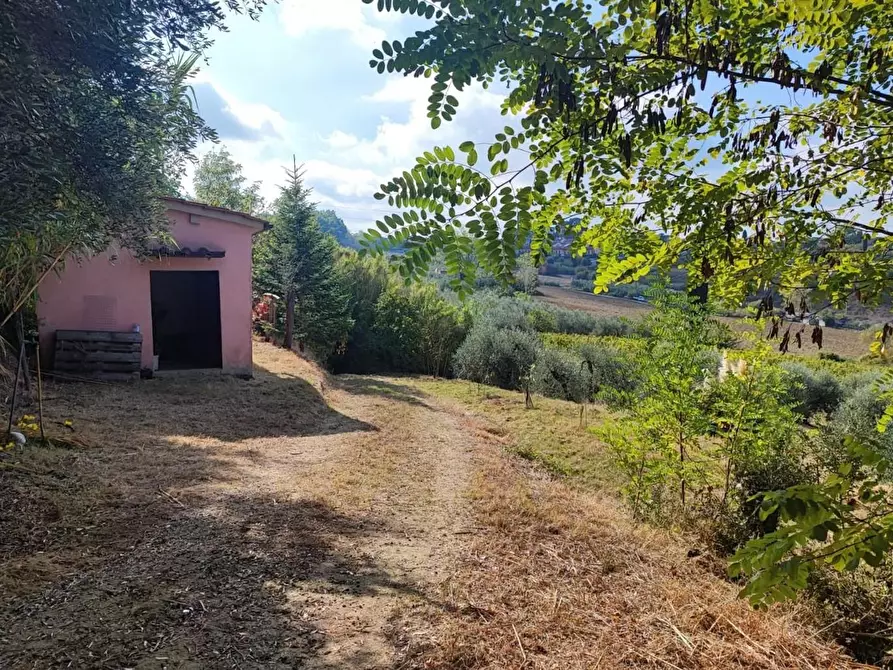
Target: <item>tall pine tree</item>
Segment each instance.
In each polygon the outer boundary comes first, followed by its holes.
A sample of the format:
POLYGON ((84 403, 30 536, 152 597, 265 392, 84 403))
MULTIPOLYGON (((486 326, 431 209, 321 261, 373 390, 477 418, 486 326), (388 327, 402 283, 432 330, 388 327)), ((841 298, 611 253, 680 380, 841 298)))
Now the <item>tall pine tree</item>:
POLYGON ((315 207, 309 198, 310 190, 303 183, 303 175, 296 166, 287 172, 288 180, 274 204, 272 228, 265 243, 257 250, 255 282, 257 287, 284 295, 286 302, 284 347, 291 348, 295 338, 307 343, 318 356, 325 358, 346 338, 352 324, 350 313, 348 292, 336 266, 339 250, 336 240, 322 231, 317 221, 315 207))

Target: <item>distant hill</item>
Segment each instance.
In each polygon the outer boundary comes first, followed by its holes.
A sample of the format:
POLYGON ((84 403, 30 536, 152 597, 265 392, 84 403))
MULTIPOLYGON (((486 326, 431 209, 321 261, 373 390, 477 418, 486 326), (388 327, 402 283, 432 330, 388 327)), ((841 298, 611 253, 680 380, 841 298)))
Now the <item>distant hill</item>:
POLYGON ((317 212, 317 219, 322 230, 335 238, 338 243, 345 247, 357 249, 359 245, 347 228, 343 220, 338 216, 334 210, 321 210, 317 212))

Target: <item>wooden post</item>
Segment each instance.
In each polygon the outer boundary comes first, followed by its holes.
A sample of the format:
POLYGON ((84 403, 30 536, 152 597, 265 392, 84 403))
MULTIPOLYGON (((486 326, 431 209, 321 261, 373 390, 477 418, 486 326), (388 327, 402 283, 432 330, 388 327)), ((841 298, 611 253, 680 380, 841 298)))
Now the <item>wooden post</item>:
POLYGON ((36 350, 36 365, 37 383, 38 405, 38 416, 41 439, 45 444, 46 441, 43 418, 43 406, 42 383, 41 369, 40 346, 39 338, 36 350))
POLYGON ((7 435, 11 432, 17 399, 19 383, 25 351, 24 350, 24 342, 20 342, 20 347, 13 389, 12 390, 9 415, 7 429, 7 435))

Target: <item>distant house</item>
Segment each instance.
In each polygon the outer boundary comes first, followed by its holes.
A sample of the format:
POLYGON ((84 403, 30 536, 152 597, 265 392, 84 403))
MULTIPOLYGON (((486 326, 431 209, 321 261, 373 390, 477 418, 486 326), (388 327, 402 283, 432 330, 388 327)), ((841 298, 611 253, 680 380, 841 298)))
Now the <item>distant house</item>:
POLYGON ((252 374, 252 238, 268 226, 265 221, 246 214, 176 198, 164 198, 174 245, 158 246, 148 255, 139 258, 125 248, 112 249, 84 261, 69 260, 61 273, 48 275, 39 288, 38 318, 42 358, 51 362, 56 354, 70 370, 73 356, 86 363, 102 359, 96 370, 125 369, 124 361, 131 361, 135 368, 167 370, 198 369, 218 369, 235 374, 252 374), (57 339, 72 338, 69 349, 60 348, 57 339), (94 350, 96 341, 112 342, 116 345, 94 350))

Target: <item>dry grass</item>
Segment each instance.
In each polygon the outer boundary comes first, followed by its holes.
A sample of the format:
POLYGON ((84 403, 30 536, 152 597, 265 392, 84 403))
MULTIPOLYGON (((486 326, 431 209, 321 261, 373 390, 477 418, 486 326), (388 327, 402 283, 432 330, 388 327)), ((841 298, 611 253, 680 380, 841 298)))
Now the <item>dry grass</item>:
POLYGON ((487 422, 474 424, 476 432, 484 438, 497 439, 505 448, 523 458, 539 464, 552 473, 572 478, 576 484, 592 490, 616 490, 619 486, 618 474, 606 450, 587 429, 603 420, 610 412, 602 406, 592 404, 586 408, 582 423, 579 404, 536 396, 533 409, 526 409, 521 394, 460 380, 415 380, 414 384, 417 388, 443 398, 455 400, 470 408, 478 415, 486 417, 487 422))
MULTIPOLYGON (((540 286, 541 300, 566 308, 580 310, 603 316, 618 316, 633 319, 640 318, 651 311, 651 306, 630 300, 594 294, 553 286, 540 286)), ((870 343, 862 331, 832 328, 824 328, 824 347, 821 352, 811 343, 809 336, 811 331, 807 330, 803 350, 796 350, 792 339, 791 355, 816 357, 821 353, 833 353, 845 358, 859 358, 867 354, 870 343)), ((734 330, 740 332, 748 330, 752 327, 741 319, 725 317, 719 318, 734 330)))
POLYGON ((0 477, 0 668, 193 668, 288 669, 388 668, 395 653, 387 633, 394 610, 432 595, 467 524, 465 490, 470 479, 474 446, 455 416, 430 408, 415 390, 387 380, 368 378, 335 379, 288 352, 260 343, 255 348, 255 379, 243 380, 216 375, 161 378, 132 384, 47 384, 47 413, 55 447, 29 445, 1 458, 0 477), (61 422, 72 419, 73 435, 61 422))
POLYGON ((630 525, 616 500, 598 491, 611 485, 611 473, 596 443, 577 426, 578 410, 573 404, 540 400, 530 413, 517 393, 477 394, 472 384, 355 377, 334 379, 287 352, 263 345, 255 349, 256 378, 248 381, 218 377, 161 379, 132 385, 51 385, 47 407, 55 434, 65 436, 62 420, 73 419, 76 440, 16 452, 0 471, 0 666, 112 668, 393 668, 393 648, 383 633, 389 619, 398 625, 394 638, 409 649, 399 668, 602 668, 855 667, 795 623, 794 612, 755 613, 735 598, 735 591, 706 559, 689 559, 679 540, 630 525), (558 481, 501 451, 505 446, 568 476, 558 481), (440 595, 432 584, 450 574, 440 595), (391 618, 400 607, 408 618, 391 618), (469 415, 458 402, 484 416, 469 415))
POLYGON ((723 579, 724 563, 694 550, 680 537, 634 525, 610 491, 612 476, 604 454, 592 437, 571 428, 573 404, 535 399, 546 414, 525 411, 521 395, 490 392, 483 396, 469 384, 419 380, 418 387, 467 406, 469 427, 496 447, 518 452, 520 445, 540 445, 533 460, 562 463, 567 477, 558 479, 493 451, 481 470, 474 492, 478 532, 453 578, 443 586, 450 613, 432 613, 427 627, 417 628, 406 667, 431 669, 536 668, 548 669, 641 668, 712 669, 739 668, 861 668, 808 627, 809 612, 779 608, 766 612, 755 611, 737 598, 737 588, 723 579), (580 469, 573 464, 589 459, 593 467, 580 469))
POLYGON ((452 669, 508 668, 579 669, 644 667, 688 669, 767 668, 862 668, 797 623, 796 612, 778 610, 768 613, 756 612, 735 597, 735 588, 713 575, 708 566, 687 557, 684 547, 663 535, 632 526, 617 510, 615 502, 572 490, 565 484, 535 476, 515 465, 493 459, 477 486, 478 523, 484 530, 474 542, 455 578, 446 585, 446 594, 458 615, 441 619, 428 634, 432 642, 418 650, 411 667, 452 669))

